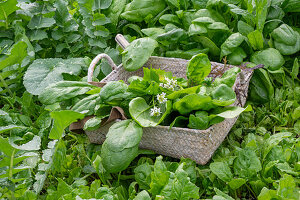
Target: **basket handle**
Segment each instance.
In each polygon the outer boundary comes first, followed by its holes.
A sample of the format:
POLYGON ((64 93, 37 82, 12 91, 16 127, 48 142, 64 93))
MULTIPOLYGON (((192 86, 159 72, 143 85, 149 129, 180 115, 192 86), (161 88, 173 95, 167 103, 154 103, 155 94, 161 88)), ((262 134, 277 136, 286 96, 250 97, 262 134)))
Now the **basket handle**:
POLYGON ((92 82, 93 73, 96 65, 102 58, 105 58, 108 62, 109 64, 112 68, 112 70, 115 70, 117 67, 113 60, 112 61, 111 57, 104 53, 97 55, 92 61, 88 69, 88 82, 92 82))
POLYGON ((122 34, 117 34, 115 38, 115 40, 122 49, 125 49, 129 44, 129 43, 122 34))

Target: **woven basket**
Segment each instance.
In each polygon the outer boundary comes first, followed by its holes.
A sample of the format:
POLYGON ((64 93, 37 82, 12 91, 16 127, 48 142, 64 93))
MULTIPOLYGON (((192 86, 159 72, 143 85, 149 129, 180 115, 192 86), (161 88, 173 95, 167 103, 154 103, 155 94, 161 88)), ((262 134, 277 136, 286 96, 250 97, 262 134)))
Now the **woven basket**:
MULTIPOLYGON (((145 149, 152 150, 156 153, 177 158, 185 157, 196 161, 196 163, 204 165, 209 161, 215 151, 223 141, 232 127, 236 123, 237 117, 232 119, 225 119, 223 122, 216 124, 205 130, 200 130, 185 128, 180 128, 165 126, 160 126, 143 128, 143 134, 142 139, 139 145, 140 149, 145 149)), ((161 69, 167 71, 171 71, 175 77, 186 77, 186 68, 188 60, 173 58, 167 58, 152 56, 143 67, 150 68, 161 69)), ((143 68, 133 72, 125 71, 122 65, 116 67, 108 55, 103 55, 95 58, 89 70, 89 81, 91 81, 92 73, 94 66, 102 57, 107 58, 114 70, 105 78, 100 83, 119 80, 127 82, 128 78, 134 75, 143 76, 143 68)), ((241 66, 241 71, 238 75, 233 88, 236 93, 237 99, 233 106, 239 106, 243 107, 245 105, 249 83, 253 73, 253 70, 242 67, 241 66)), ((109 129, 113 122, 111 122, 94 131, 85 131, 91 143, 102 144, 109 129)), ((214 79, 221 76, 228 69, 234 67, 230 65, 223 66, 223 64, 211 62, 212 69, 209 75, 214 79)), ((97 85, 97 83, 92 84, 97 85)))

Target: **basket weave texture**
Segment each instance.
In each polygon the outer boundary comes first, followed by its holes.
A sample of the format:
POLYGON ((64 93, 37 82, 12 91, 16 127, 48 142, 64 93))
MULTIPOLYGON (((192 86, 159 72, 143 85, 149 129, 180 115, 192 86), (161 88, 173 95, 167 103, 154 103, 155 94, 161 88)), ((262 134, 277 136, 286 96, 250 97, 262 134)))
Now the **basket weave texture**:
MULTIPOLYGON (((232 119, 225 119, 223 122, 216 124, 205 130, 201 130, 185 128, 178 128, 174 127, 170 129, 169 126, 160 126, 143 128, 143 134, 142 139, 139 145, 140 149, 145 149, 152 150, 156 153, 177 158, 185 157, 196 161, 196 163, 204 165, 209 161, 215 151, 223 141, 238 118, 234 118, 232 119)), ((186 78, 186 68, 188 60, 173 58, 167 58, 152 56, 143 67, 159 69, 172 72, 173 76, 186 78)), ((233 106, 244 106, 246 101, 249 83, 253 73, 252 70, 241 68, 242 70, 237 77, 236 81, 233 88, 237 95, 237 99, 233 106)), ((104 79, 100 82, 106 82, 119 80, 123 80, 127 83, 128 78, 134 75, 143 76, 143 68, 133 72, 125 71, 121 64, 104 79)), ((94 131, 85 131, 91 143, 102 144, 109 129, 113 122, 112 122, 94 131)), ((214 79, 221 76, 225 71, 234 66, 211 62, 212 69, 209 76, 214 79)))

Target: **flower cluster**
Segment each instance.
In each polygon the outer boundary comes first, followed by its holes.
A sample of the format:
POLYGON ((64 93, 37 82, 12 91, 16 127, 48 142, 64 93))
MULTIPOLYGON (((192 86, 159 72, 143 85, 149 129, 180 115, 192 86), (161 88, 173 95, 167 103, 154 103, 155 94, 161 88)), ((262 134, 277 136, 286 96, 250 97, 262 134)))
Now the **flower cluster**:
POLYGON ((165 103, 167 100, 166 96, 165 98, 166 93, 162 92, 162 93, 157 95, 157 99, 160 104, 165 103))
POLYGON ((160 108, 159 108, 155 106, 154 107, 150 109, 150 115, 153 116, 160 116, 161 113, 160 108))
POLYGON ((174 91, 177 85, 177 80, 173 79, 168 79, 170 78, 165 77, 165 79, 167 83, 160 83, 160 84, 159 86, 170 90, 174 91))

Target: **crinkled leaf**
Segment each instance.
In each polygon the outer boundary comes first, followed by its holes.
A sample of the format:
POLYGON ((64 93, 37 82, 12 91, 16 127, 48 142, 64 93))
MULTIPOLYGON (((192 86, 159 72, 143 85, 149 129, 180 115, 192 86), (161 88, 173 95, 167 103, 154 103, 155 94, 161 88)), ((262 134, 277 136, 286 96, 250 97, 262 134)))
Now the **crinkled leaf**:
POLYGON ((209 60, 207 55, 202 53, 192 57, 190 61, 188 62, 187 67, 187 77, 191 84, 199 85, 203 81, 206 76, 208 76, 211 71, 211 64, 209 60))
POLYGON ((277 49, 271 48, 269 48, 264 50, 256 52, 251 56, 251 62, 252 62, 256 64, 262 64, 267 68, 274 71, 280 69, 281 67, 285 62, 284 58, 283 57, 277 49))

